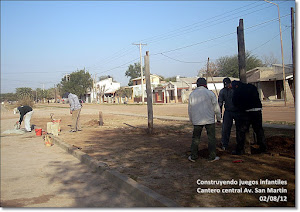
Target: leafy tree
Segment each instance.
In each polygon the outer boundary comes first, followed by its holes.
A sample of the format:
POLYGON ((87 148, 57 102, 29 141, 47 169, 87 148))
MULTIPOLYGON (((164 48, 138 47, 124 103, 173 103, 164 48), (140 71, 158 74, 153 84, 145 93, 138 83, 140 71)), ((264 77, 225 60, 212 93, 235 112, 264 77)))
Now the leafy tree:
POLYGON ((2 92, 0 98, 2 99, 0 100, 1 102, 6 101, 17 101, 17 97, 15 93, 3 93, 2 95, 2 92))
POLYGON ((114 81, 114 78, 112 76, 108 75, 103 75, 105 76, 100 76, 99 79, 99 81, 106 80, 104 79, 112 78, 112 81, 114 81))
POLYGON ((207 71, 207 65, 206 65, 198 71, 198 77, 212 77, 210 76, 214 77, 219 75, 219 71, 217 66, 216 63, 212 62, 210 62, 209 65, 209 74, 207 71))
MULTIPOLYGON (((218 71, 220 74, 220 76, 229 77, 234 77, 238 78, 239 76, 238 59, 238 55, 233 55, 235 56, 227 56, 217 59, 216 63, 218 71)), ((246 52, 246 71, 250 70, 254 68, 263 66, 263 65, 262 61, 255 56, 250 54, 250 52, 246 52)))
MULTIPOLYGON (((129 86, 133 85, 132 79, 137 78, 141 76, 141 67, 140 63, 134 63, 134 65, 131 64, 126 71, 125 74, 126 77, 130 77, 129 83, 128 84, 129 86)), ((145 70, 143 66, 143 73, 144 77, 145 75, 144 76, 145 70)))
POLYGON ((28 87, 23 87, 19 88, 16 88, 16 97, 17 95, 19 105, 26 105, 33 106, 33 100, 32 89, 28 87))
POLYGON ((123 87, 119 88, 116 92, 116 94, 120 97, 125 97, 130 98, 132 96, 132 92, 133 92, 131 88, 126 88, 123 87))
POLYGON ((75 94, 79 97, 84 96, 82 95, 86 94, 88 88, 92 88, 93 84, 93 81, 90 74, 84 70, 78 70, 80 71, 72 72, 67 80, 64 76, 64 78, 62 78, 61 83, 60 82, 61 86, 60 92, 62 96, 65 92, 69 92, 75 94))
POLYGON ((23 87, 19 88, 16 88, 16 95, 18 99, 21 99, 29 97, 29 98, 32 97, 32 89, 28 87, 23 87))

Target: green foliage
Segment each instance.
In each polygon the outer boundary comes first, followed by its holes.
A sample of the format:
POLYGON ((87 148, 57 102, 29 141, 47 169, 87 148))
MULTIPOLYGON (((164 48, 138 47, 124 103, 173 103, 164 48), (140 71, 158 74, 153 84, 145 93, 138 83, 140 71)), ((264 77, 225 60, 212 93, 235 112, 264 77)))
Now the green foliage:
POLYGON ((100 76, 99 79, 99 81, 106 80, 104 79, 112 78, 112 81, 114 81, 114 78, 112 76, 108 75, 103 75, 105 76, 100 76))
MULTIPOLYGON (((128 68, 126 72, 125 71, 125 76, 127 77, 131 77, 130 78, 128 85, 130 86, 133 85, 132 79, 137 78, 141 76, 141 67, 140 63, 134 63, 134 65, 130 64, 128 68)), ((145 73, 145 69, 143 66, 143 74, 145 73)))
POLYGON ((80 71, 73 72, 68 76, 70 76, 68 81, 64 77, 61 81, 61 86, 60 93, 62 96, 65 92, 69 92, 77 95, 79 98, 86 94, 88 88, 92 88, 93 84, 93 81, 90 74, 84 70, 80 70, 80 71))
POLYGON ((163 78, 165 79, 162 81, 171 82, 169 81, 173 82, 176 82, 176 76, 172 76, 174 77, 163 78))
POLYGON ((18 99, 18 104, 21 105, 27 105, 32 107, 33 105, 33 100, 32 89, 27 87, 22 87, 20 88, 16 88, 16 95, 18 99))
POLYGON ((15 93, 2 93, 4 94, 1 93, 0 97, 1 101, 0 99, 1 102, 8 101, 17 101, 18 98, 17 97, 15 93))
MULTIPOLYGON (((233 55, 235 56, 227 56, 217 59, 216 63, 218 71, 220 74, 220 76, 229 77, 234 77, 239 78, 239 72, 238 59, 238 55, 233 55)), ((246 71, 250 70, 254 68, 263 66, 263 62, 255 56, 250 54, 249 52, 246 52, 246 71)))
POLYGON ((118 89, 116 92, 116 94, 120 97, 125 97, 130 98, 132 96, 132 92, 133 92, 131 88, 123 88, 125 87, 118 89))
POLYGON ((32 89, 28 87, 22 87, 20 88, 16 88, 16 95, 18 99, 29 98, 33 97, 32 96, 32 89))

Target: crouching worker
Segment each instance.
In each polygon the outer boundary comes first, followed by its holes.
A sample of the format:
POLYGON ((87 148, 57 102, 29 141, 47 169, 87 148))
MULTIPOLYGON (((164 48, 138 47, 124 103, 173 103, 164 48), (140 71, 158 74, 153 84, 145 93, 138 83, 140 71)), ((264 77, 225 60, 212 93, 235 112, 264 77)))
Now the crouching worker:
POLYGON ((205 127, 207 132, 208 139, 209 161, 215 161, 220 159, 216 154, 216 149, 215 126, 215 114, 219 124, 221 120, 220 108, 215 95, 213 92, 207 89, 207 81, 203 78, 198 78, 197 83, 197 88, 190 94, 189 98, 188 111, 190 120, 194 126, 191 148, 191 154, 188 158, 191 162, 195 162, 198 157, 198 146, 200 142, 200 139, 203 127, 205 127))
POLYGON ((20 126, 24 118, 25 128, 27 132, 31 132, 31 126, 30 121, 33 113, 33 109, 29 106, 21 106, 19 107, 14 109, 14 114, 19 113, 20 115, 20 120, 15 123, 19 125, 17 126, 20 126), (25 119, 24 117, 25 115, 25 119))

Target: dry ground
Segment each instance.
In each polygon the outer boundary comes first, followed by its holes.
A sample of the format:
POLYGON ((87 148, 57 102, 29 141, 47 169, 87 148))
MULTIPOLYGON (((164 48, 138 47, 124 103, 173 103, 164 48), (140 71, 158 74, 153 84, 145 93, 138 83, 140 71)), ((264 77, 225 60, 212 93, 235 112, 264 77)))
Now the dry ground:
MULTIPOLYGON (((151 136, 147 134, 147 119, 143 117, 119 115, 111 113, 147 114, 147 107, 139 105, 84 105, 81 117, 81 122, 83 126, 83 132, 69 133, 71 118, 67 105, 56 105, 41 105, 36 107, 31 123, 46 130, 46 123, 50 121, 50 113, 55 113, 54 118, 62 118, 61 127, 62 131, 59 136, 66 142, 72 144, 93 157, 109 165, 110 169, 115 169, 142 184, 186 207, 236 207, 259 206, 295 206, 295 131, 265 128, 265 134, 270 150, 268 154, 257 154, 238 156, 233 156, 227 152, 217 151, 222 160, 212 163, 207 162, 208 151, 206 131, 203 132, 200 147, 200 158, 196 163, 192 163, 187 160, 190 149, 192 130, 192 125, 185 121, 166 121, 154 119, 154 132, 151 136), (197 186, 197 179, 206 180, 254 180, 267 179, 274 180, 279 179, 288 181, 288 186, 245 186, 249 188, 288 188, 288 193, 263 194, 255 193, 249 194, 245 193, 239 194, 197 194, 197 188, 238 188, 242 186, 197 186), (263 195, 280 196, 287 196, 287 202, 260 202, 258 197, 263 195), (100 109, 103 113, 104 119, 104 126, 98 126, 98 113, 100 109), (233 163, 241 160, 241 163, 233 163)), ((275 122, 295 122, 295 110, 291 107, 284 108, 280 107, 265 108, 264 113, 264 120, 275 122)), ((182 104, 178 105, 154 105, 154 115, 187 117, 187 105, 182 104)), ((229 150, 235 149, 235 131, 233 128, 229 150)), ((221 141, 221 127, 217 126, 216 131, 217 142, 221 141)), ((1 118, 10 118, 14 115, 4 113, 1 118)))

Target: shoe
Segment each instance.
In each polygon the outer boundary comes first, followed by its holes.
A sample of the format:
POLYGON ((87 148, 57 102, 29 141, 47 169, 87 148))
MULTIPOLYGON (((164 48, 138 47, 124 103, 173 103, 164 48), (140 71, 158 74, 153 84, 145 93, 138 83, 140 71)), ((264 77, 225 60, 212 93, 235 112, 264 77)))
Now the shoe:
POLYGON ((214 162, 220 160, 220 157, 216 156, 215 159, 211 160, 208 161, 210 162, 214 162))
POLYGON ((197 162, 191 158, 191 155, 190 157, 189 155, 188 160, 192 162, 197 162))
POLYGON ((227 149, 227 147, 222 146, 221 149, 222 151, 226 151, 227 149))
POLYGON ((71 130, 68 132, 77 132, 75 130, 71 130))

